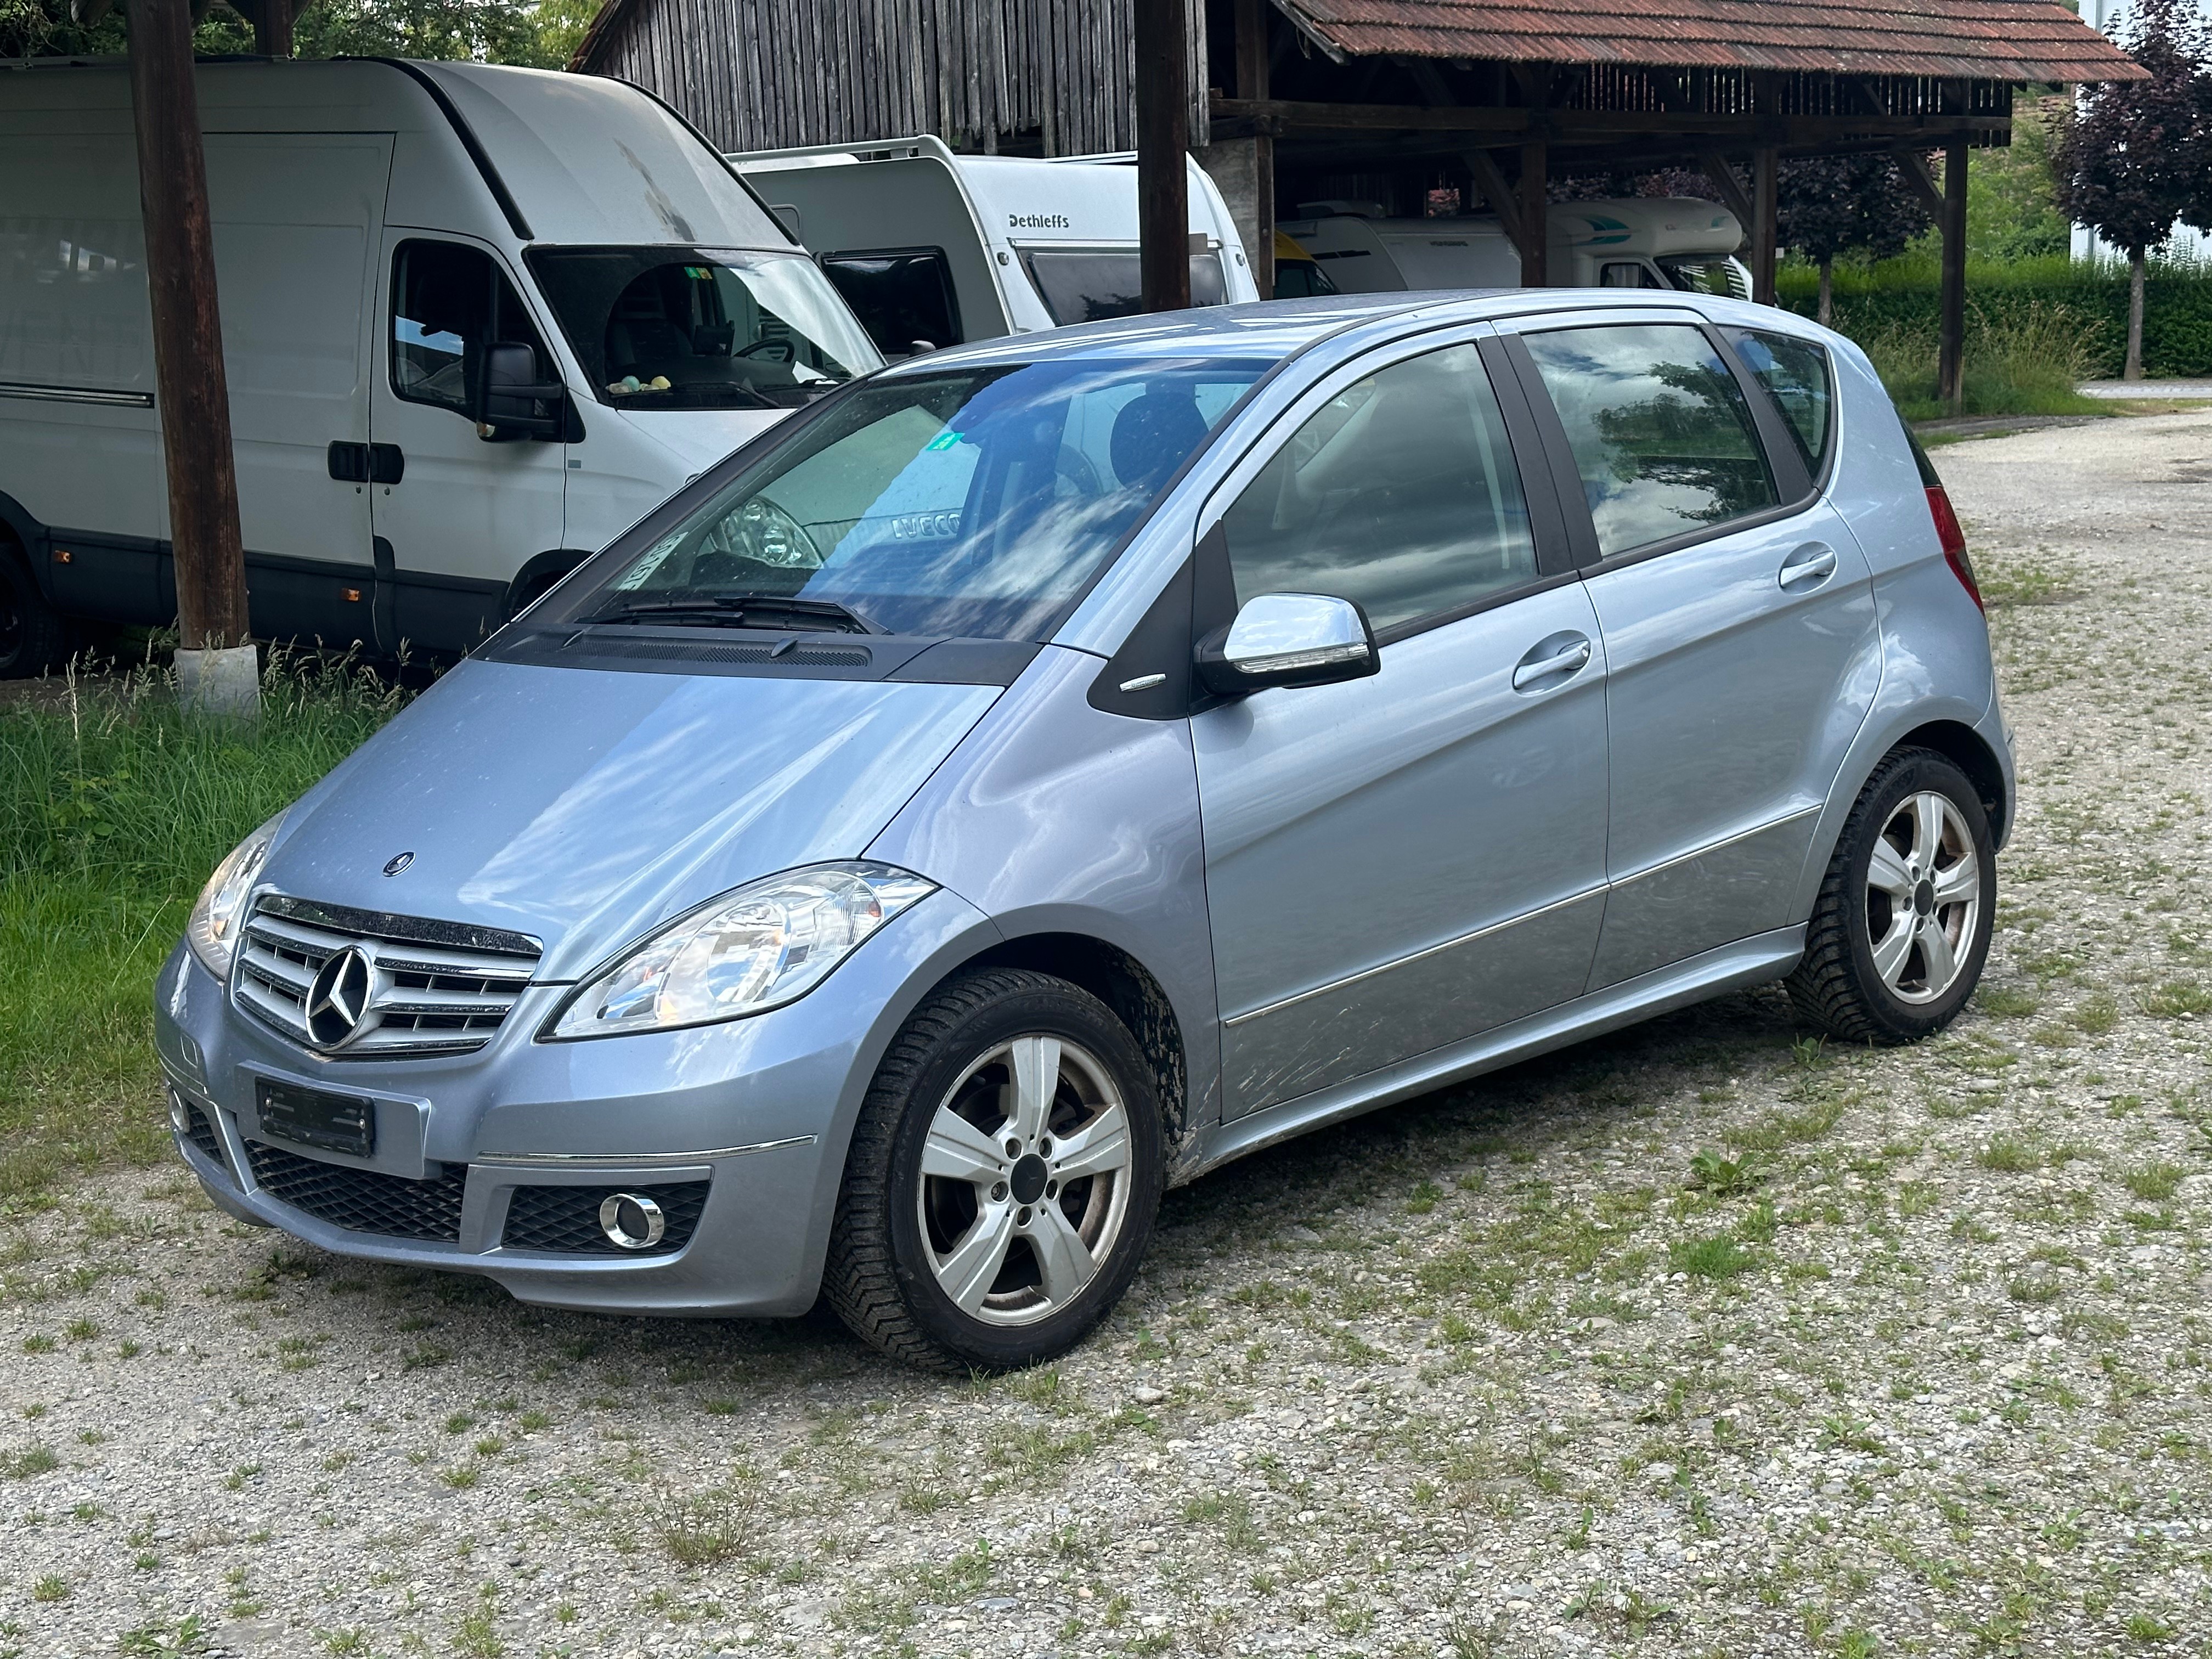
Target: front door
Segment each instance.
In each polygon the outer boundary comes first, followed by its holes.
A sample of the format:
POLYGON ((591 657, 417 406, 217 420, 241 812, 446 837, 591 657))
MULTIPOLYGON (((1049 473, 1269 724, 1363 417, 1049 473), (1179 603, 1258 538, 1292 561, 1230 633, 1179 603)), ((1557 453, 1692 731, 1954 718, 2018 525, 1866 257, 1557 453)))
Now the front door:
POLYGON ((1816 488, 1830 441, 1827 370, 1817 347, 1778 338, 1783 356, 1727 347, 1718 333, 1686 321, 1630 322, 1528 332, 1522 337, 1581 474, 1596 560, 1585 574, 1607 652, 1611 756, 1607 909, 1590 988, 1599 989, 1710 949, 1802 919, 1789 914, 1817 819, 1880 682, 1881 654, 1869 570, 1855 539, 1816 488))
POLYGON ((1606 806, 1604 666, 1595 611, 1547 534, 1541 556, 1498 398, 1474 343, 1465 343, 1343 373, 1317 390, 1279 448, 1246 464, 1223 494, 1231 501, 1200 555, 1225 559, 1238 604, 1268 591, 1332 593, 1361 604, 1382 643, 1379 675, 1330 687, 1269 690, 1193 718, 1229 1115, 1285 1103, 1576 996, 1585 981, 1601 913, 1606 806))
POLYGON ((385 262, 384 347, 371 416, 374 522, 389 606, 380 622, 387 649, 405 642, 436 649, 465 650, 497 623, 507 584, 530 557, 563 546, 566 444, 557 441, 489 441, 478 436, 472 396, 483 347, 500 341, 524 343, 534 350, 542 381, 563 378, 540 327, 497 255, 477 242, 410 232, 390 233, 385 262))

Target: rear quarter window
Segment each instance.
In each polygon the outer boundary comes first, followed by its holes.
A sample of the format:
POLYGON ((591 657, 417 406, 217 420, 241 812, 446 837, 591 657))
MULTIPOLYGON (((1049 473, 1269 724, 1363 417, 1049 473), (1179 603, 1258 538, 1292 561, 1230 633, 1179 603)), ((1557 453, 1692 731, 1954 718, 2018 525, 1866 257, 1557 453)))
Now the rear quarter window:
POLYGON ((1773 401, 1811 477, 1818 479, 1825 465, 1832 434, 1834 401, 1832 375, 1827 353, 1814 342, 1771 331, 1747 330, 1734 332, 1730 341, 1745 368, 1773 401))

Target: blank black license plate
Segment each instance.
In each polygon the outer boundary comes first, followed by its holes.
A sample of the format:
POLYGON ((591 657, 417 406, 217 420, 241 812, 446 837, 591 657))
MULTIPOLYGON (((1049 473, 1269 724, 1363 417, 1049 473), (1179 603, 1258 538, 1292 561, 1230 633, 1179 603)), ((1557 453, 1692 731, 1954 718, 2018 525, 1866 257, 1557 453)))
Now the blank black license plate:
POLYGON ((331 1094, 264 1079, 258 1083, 258 1103, 260 1125, 264 1133, 301 1145, 363 1157, 374 1153, 375 1121, 374 1103, 362 1098, 331 1094))

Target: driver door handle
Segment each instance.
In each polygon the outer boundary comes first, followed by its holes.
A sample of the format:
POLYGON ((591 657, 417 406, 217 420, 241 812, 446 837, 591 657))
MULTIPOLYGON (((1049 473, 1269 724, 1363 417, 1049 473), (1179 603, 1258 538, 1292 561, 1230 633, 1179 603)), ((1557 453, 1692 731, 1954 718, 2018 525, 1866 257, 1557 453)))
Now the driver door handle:
POLYGON ((1525 690, 1545 679, 1571 675, 1588 665, 1593 657, 1593 643, 1585 636, 1575 635, 1565 641, 1547 641, 1540 643, 1514 667, 1510 684, 1516 691, 1525 690))

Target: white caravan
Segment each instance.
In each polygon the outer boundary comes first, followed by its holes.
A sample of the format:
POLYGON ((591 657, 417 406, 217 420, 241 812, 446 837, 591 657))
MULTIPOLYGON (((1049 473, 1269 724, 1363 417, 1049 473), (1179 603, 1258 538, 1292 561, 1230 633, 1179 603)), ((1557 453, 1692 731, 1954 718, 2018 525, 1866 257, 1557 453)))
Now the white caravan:
MULTIPOLYGON (((704 139, 649 94, 611 80, 462 64, 363 61, 210 63, 198 70, 252 626, 258 635, 458 650, 695 475, 830 386, 879 366, 880 357, 821 273, 704 139)), ((130 93, 123 65, 112 61, 0 66, 0 672, 33 672, 52 659, 65 617, 158 625, 175 616, 130 93)))
MULTIPOLYGON (((746 153, 728 158, 817 261, 879 347, 889 356, 1133 313, 1139 308, 1137 169, 1130 154, 1040 160, 956 154, 938 137, 925 136, 890 142, 746 153)), ((1199 306, 1255 301, 1259 296, 1231 216, 1212 180, 1193 161, 1188 163, 1192 299, 1199 306)))
MULTIPOLYGON (((1548 271, 1554 286, 1660 288, 1750 298, 1749 272, 1733 255, 1743 240, 1741 222, 1727 208, 1697 198, 1618 198, 1553 204, 1549 210, 1548 271)), ((1351 293, 1518 286, 1520 258, 1494 216, 1394 220, 1382 216, 1379 204, 1323 201, 1302 204, 1304 217, 1282 225, 1324 270, 1340 291, 1351 293)))

